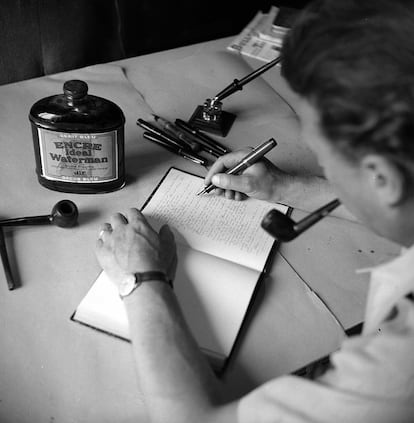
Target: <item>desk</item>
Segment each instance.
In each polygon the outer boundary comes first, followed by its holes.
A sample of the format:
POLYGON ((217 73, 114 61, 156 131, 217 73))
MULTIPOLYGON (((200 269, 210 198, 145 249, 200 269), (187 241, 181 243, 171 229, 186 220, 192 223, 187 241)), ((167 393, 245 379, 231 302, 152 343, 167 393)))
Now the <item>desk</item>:
MULTIPOLYGON (((51 226, 19 228, 6 231, 6 239, 14 273, 23 286, 8 292, 4 274, 0 271, 1 352, 0 357, 0 422, 5 423, 42 422, 147 422, 129 343, 96 332, 70 321, 70 316, 100 271, 93 252, 99 225, 114 212, 141 206, 167 169, 175 166, 204 176, 204 169, 143 140, 141 130, 134 125, 138 116, 145 117, 152 110, 163 117, 188 119, 197 104, 219 91, 235 77, 242 77, 260 64, 224 51, 231 39, 222 39, 206 43, 8 85, 0 87, 0 169, 1 217, 46 214, 57 201, 66 197, 75 202, 80 210, 79 226, 70 230, 51 226), (61 92, 64 81, 73 78, 83 79, 89 83, 90 93, 111 99, 122 108, 126 117, 126 152, 127 186, 110 194, 88 195, 64 194, 44 189, 37 181, 28 113, 32 104, 43 97, 61 92)), ((272 269, 262 288, 224 379, 234 397, 242 394, 271 378, 296 369, 336 349, 343 335, 341 327, 322 303, 325 302, 344 328, 348 328, 362 320, 368 276, 356 276, 353 269, 374 265, 396 254, 397 247, 374 235, 356 223, 329 217, 290 244, 283 245, 274 260, 272 269)), ((238 118, 224 142, 234 149, 247 145, 254 145, 274 135, 280 145, 268 156, 282 168, 300 173, 318 173, 319 169, 312 154, 299 139, 298 121, 292 110, 295 98, 281 78, 278 69, 274 69, 224 101, 224 109, 238 113, 238 118)), ((298 219, 304 212, 296 209, 293 216, 298 219)))

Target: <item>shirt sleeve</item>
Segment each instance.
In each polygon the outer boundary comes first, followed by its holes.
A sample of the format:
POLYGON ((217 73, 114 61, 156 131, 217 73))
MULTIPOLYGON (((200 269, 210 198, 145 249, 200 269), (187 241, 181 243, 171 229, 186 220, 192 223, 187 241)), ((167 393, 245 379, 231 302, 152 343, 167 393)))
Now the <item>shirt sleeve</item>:
POLYGON ((322 376, 314 381, 294 376, 286 376, 270 381, 256 389, 240 400, 238 407, 239 423, 251 423, 290 422, 295 423, 324 422, 405 423, 414 422, 414 337, 413 322, 404 311, 398 318, 383 325, 381 333, 368 336, 359 336, 350 338, 343 343, 342 348, 331 356, 332 367, 322 376), (403 325, 398 320, 404 319, 403 325))

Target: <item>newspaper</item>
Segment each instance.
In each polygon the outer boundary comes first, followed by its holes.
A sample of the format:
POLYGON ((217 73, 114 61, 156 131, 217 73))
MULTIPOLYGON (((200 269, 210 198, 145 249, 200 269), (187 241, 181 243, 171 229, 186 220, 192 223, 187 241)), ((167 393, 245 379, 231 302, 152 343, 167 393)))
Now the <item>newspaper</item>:
POLYGON ((235 39, 231 43, 227 48, 230 51, 258 59, 265 62, 270 62, 279 56, 284 36, 288 30, 287 28, 276 26, 273 23, 279 10, 276 6, 272 6, 268 14, 259 11, 251 21, 235 39))

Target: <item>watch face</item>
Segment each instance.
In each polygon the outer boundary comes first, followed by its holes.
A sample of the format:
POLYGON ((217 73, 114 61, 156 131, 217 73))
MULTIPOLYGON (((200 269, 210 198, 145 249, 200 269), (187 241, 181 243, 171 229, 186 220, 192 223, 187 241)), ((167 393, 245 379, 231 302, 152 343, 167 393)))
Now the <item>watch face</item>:
POLYGON ((131 274, 124 276, 118 288, 119 292, 119 295, 122 297, 126 296, 130 294, 134 288, 136 284, 136 279, 135 275, 131 274))

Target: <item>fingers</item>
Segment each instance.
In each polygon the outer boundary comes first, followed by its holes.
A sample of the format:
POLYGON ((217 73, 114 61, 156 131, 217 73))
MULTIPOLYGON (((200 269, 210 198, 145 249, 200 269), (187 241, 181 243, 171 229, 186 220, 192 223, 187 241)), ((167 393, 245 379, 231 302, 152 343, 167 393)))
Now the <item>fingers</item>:
POLYGON ((103 254, 104 246, 106 245, 107 247, 108 243, 108 237, 112 232, 112 227, 109 223, 105 223, 101 225, 101 226, 96 243, 96 249, 99 254, 103 254), (106 244, 105 242, 106 239, 106 244))
MULTIPOLYGON (((237 201, 241 201, 245 199, 246 199, 246 195, 243 193, 238 191, 230 190, 222 190, 220 189, 221 192, 225 194, 223 195, 228 199, 237 201)), ((217 194, 217 195, 221 195, 219 191, 217 194)))
POLYGON ((222 190, 226 190, 227 195, 227 190, 235 191, 243 193, 247 193, 251 191, 252 180, 251 176, 246 174, 238 175, 230 175, 222 173, 213 176, 212 183, 217 187, 221 188, 222 190))
POLYGON ((110 220, 112 228, 114 228, 114 229, 118 227, 128 223, 128 221, 125 216, 120 213, 116 213, 111 216, 110 220))
POLYGON ((218 173, 222 173, 239 163, 251 150, 251 148, 248 148, 240 150, 222 156, 215 161, 209 170, 205 178, 205 185, 209 185, 213 176, 218 173))
POLYGON ((134 229, 138 233, 145 237, 155 248, 158 244, 158 235, 157 233, 148 222, 146 218, 140 211, 135 208, 132 208, 127 211, 127 217, 130 224, 134 229))
POLYGON ((167 244, 171 249, 175 249, 175 245, 174 236, 171 230, 165 224, 161 229, 159 235, 147 221, 146 217, 136 208, 132 208, 127 211, 125 215, 118 213, 113 214, 110 219, 110 223, 105 223, 101 226, 96 245, 98 248, 102 248, 104 245, 111 244, 117 239, 130 239, 138 234, 147 240, 153 247, 158 248, 161 240, 167 244))
POLYGON ((112 231, 112 227, 111 224, 107 223, 103 223, 100 229, 100 231, 98 237, 98 239, 104 240, 107 236, 108 233, 109 235, 112 231))
POLYGON ((110 217, 110 223, 104 223, 101 227, 98 237, 103 242, 110 240, 112 233, 119 235, 123 229, 128 230, 128 227, 132 228, 134 232, 138 233, 145 237, 152 245, 157 245, 158 235, 149 224, 143 214, 135 208, 130 208, 125 215, 117 212, 110 217))
POLYGON ((141 226, 142 224, 147 225, 147 221, 145 217, 138 209, 134 208, 130 208, 127 212, 126 215, 128 222, 134 226, 141 226))
POLYGON ((248 196, 245 194, 240 192, 236 192, 235 195, 235 200, 237 201, 241 201, 245 200, 248 196))

